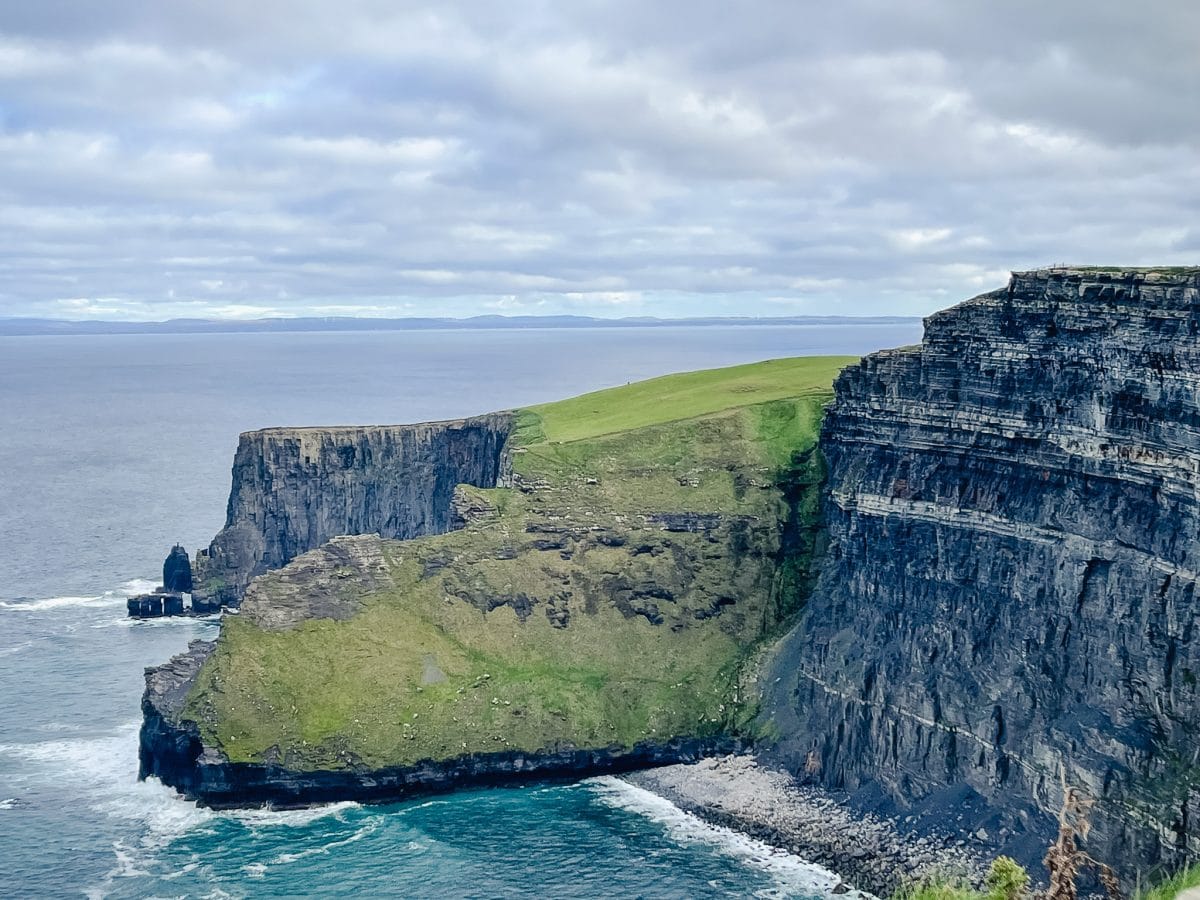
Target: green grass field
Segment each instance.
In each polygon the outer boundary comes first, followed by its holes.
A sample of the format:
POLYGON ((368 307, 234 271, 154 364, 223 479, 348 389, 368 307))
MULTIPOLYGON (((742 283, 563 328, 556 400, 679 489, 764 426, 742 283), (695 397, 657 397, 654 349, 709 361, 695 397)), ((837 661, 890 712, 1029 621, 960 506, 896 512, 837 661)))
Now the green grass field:
POLYGON ((351 569, 323 572, 319 550, 256 582, 239 617, 230 617, 188 700, 186 715, 198 722, 206 741, 237 761, 281 760, 291 768, 403 765, 427 759, 506 749, 631 746, 639 741, 740 732, 756 712, 740 685, 741 667, 758 642, 803 602, 815 539, 781 552, 788 513, 815 521, 820 480, 811 455, 834 376, 852 357, 783 360, 661 378, 520 411, 513 455, 515 487, 470 491, 490 510, 459 531, 408 541, 382 541, 382 570, 351 569), (348 620, 311 619, 284 630, 267 630, 255 619, 256 604, 284 604, 308 591, 351 596, 359 612, 348 620), (783 484, 801 485, 789 506, 783 484))
POLYGON ((856 357, 830 356, 779 359, 739 366, 669 375, 528 408, 536 418, 526 417, 521 442, 573 442, 668 422, 700 417, 724 410, 778 400, 810 396, 828 398, 832 381, 843 367, 857 361, 856 357))

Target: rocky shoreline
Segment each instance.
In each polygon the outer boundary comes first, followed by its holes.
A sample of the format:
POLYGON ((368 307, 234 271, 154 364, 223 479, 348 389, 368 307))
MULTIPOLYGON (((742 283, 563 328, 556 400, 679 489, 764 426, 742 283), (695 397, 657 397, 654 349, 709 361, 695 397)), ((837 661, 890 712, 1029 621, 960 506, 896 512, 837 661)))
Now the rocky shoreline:
POLYGON ((827 791, 797 784, 787 773, 762 765, 753 755, 730 755, 663 767, 622 776, 626 781, 658 795, 711 824, 729 828, 823 866, 839 874, 846 882, 833 891, 842 894, 853 888, 887 897, 907 879, 934 872, 965 874, 974 881, 980 880, 988 862, 959 841, 930 835, 906 835, 894 822, 868 814, 860 815, 827 791))

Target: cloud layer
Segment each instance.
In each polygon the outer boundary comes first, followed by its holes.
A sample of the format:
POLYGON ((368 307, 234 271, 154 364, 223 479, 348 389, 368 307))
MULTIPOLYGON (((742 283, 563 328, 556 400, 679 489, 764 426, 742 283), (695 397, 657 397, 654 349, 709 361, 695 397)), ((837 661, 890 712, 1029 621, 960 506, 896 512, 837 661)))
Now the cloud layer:
POLYGON ((1008 270, 1057 262, 1200 263, 1200 6, 1187 0, 972 3, 953 0, 719 3, 697 0, 405 4, 394 2, 70 2, 0 6, 0 315, 126 318, 292 314, 457 315, 491 312, 619 315, 924 313, 1003 282, 1008 270))

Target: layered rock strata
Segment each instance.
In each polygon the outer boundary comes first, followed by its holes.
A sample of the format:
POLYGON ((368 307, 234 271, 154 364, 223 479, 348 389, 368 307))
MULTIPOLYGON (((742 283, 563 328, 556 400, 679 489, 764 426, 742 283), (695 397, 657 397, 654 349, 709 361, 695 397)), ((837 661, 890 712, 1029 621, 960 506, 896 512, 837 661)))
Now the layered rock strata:
POLYGON ((1159 865, 1173 866, 1200 856, 1200 644, 1196 587, 1200 563, 1200 269, 1112 271, 1054 269, 1014 274, 1008 286, 929 317, 920 346, 874 354, 841 374, 820 443, 828 464, 830 556, 803 620, 777 648, 765 674, 765 714, 780 738, 773 753, 803 777, 911 815, 968 810, 982 833, 1037 865, 1068 785, 1090 797, 1088 850, 1130 878, 1159 865))
POLYGON ((453 524, 452 497, 457 484, 494 488, 505 470, 504 448, 514 423, 511 414, 499 413, 459 420, 398 426, 321 428, 276 428, 242 434, 236 454, 225 527, 196 558, 193 608, 202 610, 236 605, 252 577, 278 567, 338 535, 377 533, 386 538, 405 539, 447 531, 453 524))

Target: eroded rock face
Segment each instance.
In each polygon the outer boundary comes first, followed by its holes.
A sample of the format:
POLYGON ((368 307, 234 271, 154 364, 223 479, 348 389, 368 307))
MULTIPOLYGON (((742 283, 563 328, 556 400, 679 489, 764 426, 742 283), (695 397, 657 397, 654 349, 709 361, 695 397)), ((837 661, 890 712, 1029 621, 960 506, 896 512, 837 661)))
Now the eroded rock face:
POLYGON ((179 720, 193 681, 214 646, 213 642, 191 641, 187 652, 176 656, 166 663, 145 669, 146 687, 142 700, 143 721, 139 739, 139 779, 154 776, 185 791, 192 790, 197 770, 196 760, 204 753, 201 738, 194 722, 179 720))
POLYGON ((193 606, 202 609, 237 604, 252 576, 278 567, 338 535, 376 533, 385 538, 403 539, 444 532, 453 525, 452 497, 456 484, 495 487, 505 469, 504 447, 512 428, 512 415, 497 413, 468 419, 414 425, 329 428, 277 428, 243 434, 236 454, 226 524, 207 550, 197 555, 193 606))
POLYGON ((193 589, 193 581, 191 564, 186 549, 176 543, 163 563, 163 589, 168 592, 179 593, 190 593, 193 589))
POLYGON ((1196 632, 1196 580, 1200 571, 1200 269, 1110 273, 1062 269, 1015 274, 1009 286, 929 317, 921 346, 871 355, 841 375, 820 443, 829 466, 831 557, 803 621, 779 646, 767 671, 767 712, 784 738, 775 752, 803 776, 868 796, 883 789, 892 811, 910 808, 976 828, 1036 865, 1061 801, 1063 779, 1095 798, 1087 847, 1129 877, 1159 861, 1171 864, 1200 856, 1200 640, 1196 632))
POLYGON ((266 630, 285 630, 309 619, 347 620, 361 609, 363 596, 376 588, 388 576, 388 567, 383 554, 379 535, 348 535, 337 537, 318 548, 301 555, 280 571, 267 590, 260 579, 248 585, 241 607, 242 614, 266 630))

